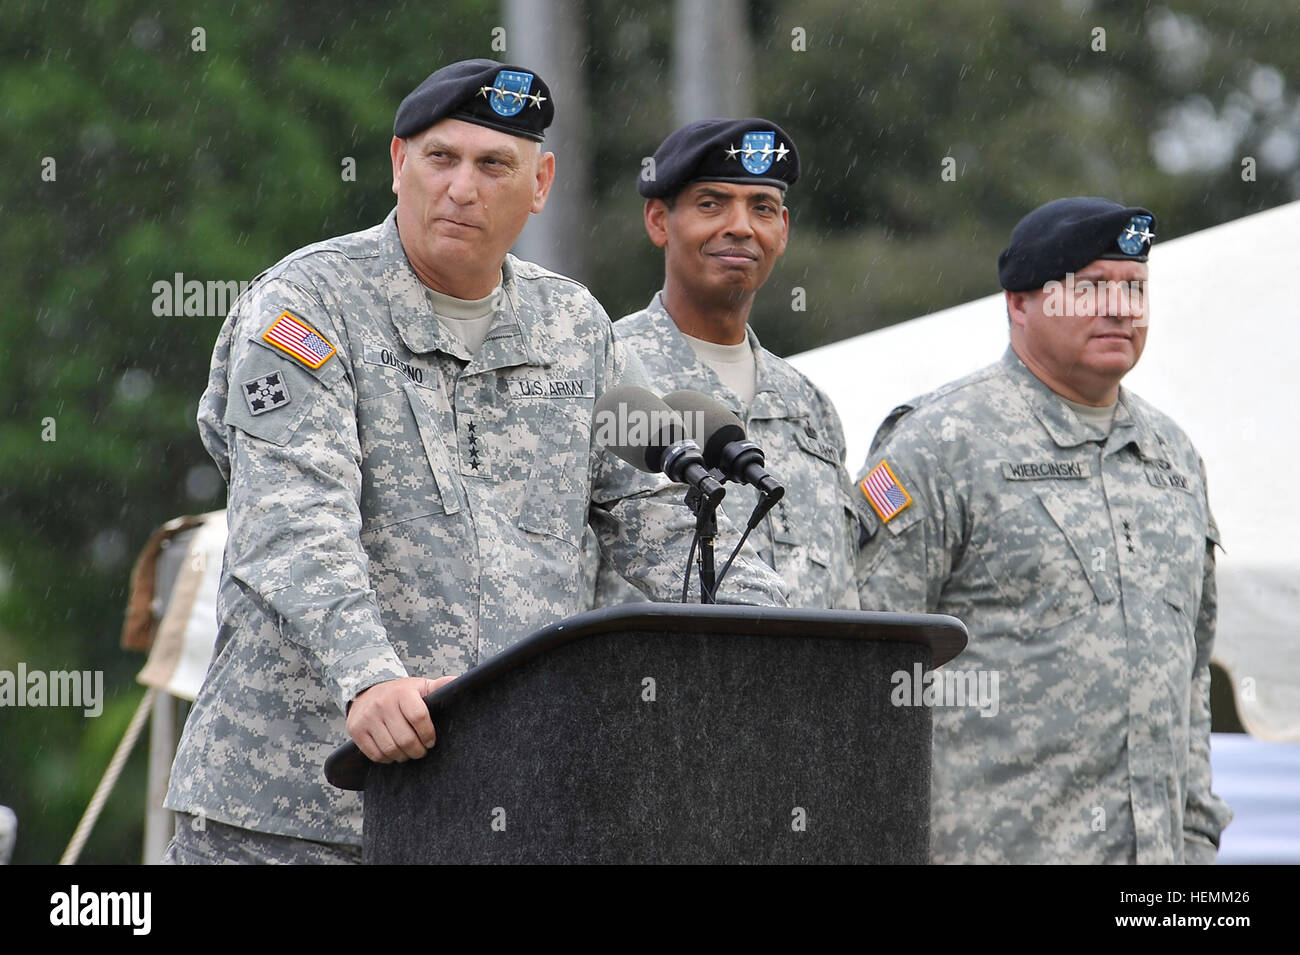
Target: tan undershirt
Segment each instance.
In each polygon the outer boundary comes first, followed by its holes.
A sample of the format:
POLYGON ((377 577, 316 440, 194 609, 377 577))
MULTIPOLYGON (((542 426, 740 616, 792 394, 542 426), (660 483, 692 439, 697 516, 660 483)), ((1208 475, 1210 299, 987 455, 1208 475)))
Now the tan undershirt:
POLYGON ((462 300, 431 289, 427 289, 436 316, 446 330, 466 345, 472 355, 476 355, 490 329, 495 312, 494 303, 501 291, 499 284, 493 291, 483 298, 476 300, 462 300))
POLYGON ((1062 399, 1076 414, 1084 423, 1097 428, 1105 435, 1109 435, 1117 406, 1117 402, 1103 407, 1092 406, 1078 403, 1062 397, 1062 399))
POLYGON ((751 404, 756 390, 756 364, 754 354, 748 340, 732 345, 720 344, 699 339, 683 334, 697 356, 717 374, 724 384, 736 394, 746 408, 751 404))

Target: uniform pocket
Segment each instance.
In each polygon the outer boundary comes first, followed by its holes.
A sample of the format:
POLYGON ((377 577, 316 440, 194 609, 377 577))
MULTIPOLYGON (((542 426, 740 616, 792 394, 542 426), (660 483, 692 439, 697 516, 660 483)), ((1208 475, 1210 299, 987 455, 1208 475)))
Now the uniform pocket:
POLYGON ((546 481, 537 478, 531 480, 516 525, 523 530, 556 538, 576 547, 580 543, 586 524, 587 499, 577 492, 557 492, 547 487, 546 481))
POLYGON ((453 513, 459 510, 460 504, 449 466, 449 456, 436 420, 415 385, 408 382, 400 389, 362 400, 358 405, 358 425, 362 456, 362 490, 361 507, 365 531, 434 514, 453 513))
POLYGON ((1115 598, 1105 574, 1106 562, 1113 559, 1109 548, 1088 538, 1086 521, 1077 514, 1083 502, 1068 501, 1049 489, 1024 494, 1017 504, 999 514, 993 521, 999 532, 977 546, 980 554, 1006 605, 1017 608, 1028 627, 1036 631, 1054 628, 1095 609, 1098 604, 1115 598))
MULTIPOLYGON (((825 515, 837 513, 838 507, 818 507, 812 520, 805 523, 795 509, 786 507, 786 501, 782 499, 767 519, 773 523, 772 538, 777 547, 776 559, 780 569, 801 556, 823 569, 829 567, 831 562, 831 551, 834 535, 825 515)), ((744 513, 736 523, 743 527, 744 513)))
POLYGON ((1195 637, 1197 607, 1192 606, 1190 597, 1184 590, 1170 585, 1163 590, 1157 602, 1158 608, 1168 615, 1173 631, 1178 634, 1179 640, 1174 644, 1181 648, 1187 664, 1186 671, 1189 678, 1194 671, 1197 652, 1195 637))
POLYGON ((589 463, 588 442, 590 418, 576 412, 571 413, 559 407, 548 407, 541 417, 541 447, 553 449, 548 453, 539 452, 524 493, 517 525, 523 530, 556 538, 578 547, 586 528, 590 493, 588 467, 589 463))
MULTIPOLYGON (((849 591, 856 595, 854 572, 859 524, 851 501, 848 480, 834 449, 798 421, 771 443, 782 452, 769 459, 773 471, 786 482, 786 494, 769 517, 773 543, 773 565, 791 587, 791 604, 812 607, 845 607, 849 591)), ((738 512, 732 516, 738 525, 746 515, 738 512)))

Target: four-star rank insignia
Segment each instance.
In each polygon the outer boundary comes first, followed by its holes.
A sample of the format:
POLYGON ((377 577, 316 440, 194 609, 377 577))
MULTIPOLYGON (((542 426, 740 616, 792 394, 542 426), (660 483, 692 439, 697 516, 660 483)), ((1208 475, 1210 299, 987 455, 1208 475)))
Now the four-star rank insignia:
POLYGON ((481 87, 479 93, 487 97, 492 110, 503 117, 511 117, 517 115, 530 103, 540 110, 544 98, 541 94, 530 94, 534 74, 520 71, 502 70, 497 75, 492 87, 481 87))
POLYGON ((291 400, 283 374, 278 371, 242 383, 241 388, 251 414, 256 416, 287 405, 291 400))
MULTIPOLYGON (((774 161, 783 161, 789 151, 784 145, 776 143, 776 134, 771 131, 756 131, 745 133, 742 140, 742 147, 739 151, 742 165, 745 170, 754 175, 762 175, 772 167, 774 161)), ((735 153, 732 149, 728 153, 735 153)))

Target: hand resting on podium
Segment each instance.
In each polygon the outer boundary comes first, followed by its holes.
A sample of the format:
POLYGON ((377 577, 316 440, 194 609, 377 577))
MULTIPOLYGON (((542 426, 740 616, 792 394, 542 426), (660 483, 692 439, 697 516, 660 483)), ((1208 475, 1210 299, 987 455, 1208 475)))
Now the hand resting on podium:
POLYGON ((436 732, 423 698, 453 680, 455 676, 444 676, 437 679, 410 677, 383 682, 363 690, 349 705, 346 722, 348 733, 366 757, 376 763, 402 762, 423 757, 436 742, 436 732))

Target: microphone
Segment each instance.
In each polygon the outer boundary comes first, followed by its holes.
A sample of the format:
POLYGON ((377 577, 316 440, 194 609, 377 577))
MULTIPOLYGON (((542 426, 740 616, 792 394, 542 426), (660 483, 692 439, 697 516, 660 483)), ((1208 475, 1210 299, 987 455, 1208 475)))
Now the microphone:
POLYGON ((768 509, 785 494, 785 487, 765 469, 765 454, 758 445, 748 440, 743 424, 737 416, 715 399, 696 391, 680 390, 664 396, 663 401, 686 421, 700 425, 699 438, 703 446, 703 459, 706 467, 719 469, 728 479, 755 487, 765 496, 768 509))
POLYGON ((699 445, 689 437, 681 418, 667 403, 646 389, 634 386, 619 386, 604 393, 595 404, 593 412, 593 440, 637 469, 650 473, 663 473, 675 482, 685 484, 698 490, 709 506, 715 508, 725 495, 725 489, 710 473, 699 445))

